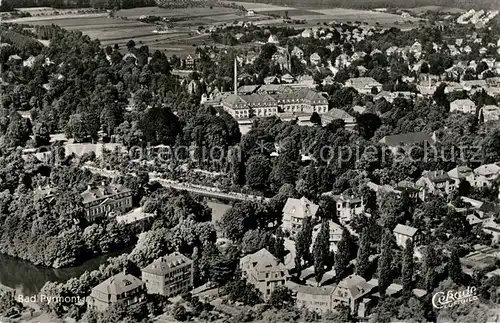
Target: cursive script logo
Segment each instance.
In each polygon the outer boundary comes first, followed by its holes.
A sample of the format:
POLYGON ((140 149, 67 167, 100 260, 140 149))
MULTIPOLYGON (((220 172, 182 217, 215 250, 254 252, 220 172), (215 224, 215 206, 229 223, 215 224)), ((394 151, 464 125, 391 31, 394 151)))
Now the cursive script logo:
POLYGON ((446 292, 438 292, 434 294, 432 299, 432 303, 434 307, 439 309, 446 308, 450 308, 460 304, 464 304, 470 302, 479 300, 477 294, 476 296, 477 291, 476 287, 469 286, 467 289, 458 291, 450 290, 446 292))

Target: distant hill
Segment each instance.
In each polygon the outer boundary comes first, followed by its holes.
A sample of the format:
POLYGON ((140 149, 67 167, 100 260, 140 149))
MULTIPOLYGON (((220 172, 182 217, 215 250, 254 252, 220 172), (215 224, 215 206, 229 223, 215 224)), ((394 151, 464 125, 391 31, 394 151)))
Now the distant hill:
MULTIPOLYGON (((425 6, 438 6, 459 8, 468 9, 500 9, 500 0, 245 0, 246 2, 261 3, 286 6, 299 7, 339 7, 365 9, 382 8, 411 8, 425 6)), ((232 0, 237 3, 239 0, 232 0)))

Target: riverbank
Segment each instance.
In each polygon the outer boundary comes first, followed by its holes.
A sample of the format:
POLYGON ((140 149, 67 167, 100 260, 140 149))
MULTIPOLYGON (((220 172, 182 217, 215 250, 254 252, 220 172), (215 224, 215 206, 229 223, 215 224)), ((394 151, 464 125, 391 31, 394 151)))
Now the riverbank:
POLYGON ((2 254, 0 254, 0 284, 15 289, 17 295, 31 296, 39 293, 44 284, 48 281, 64 282, 74 277, 78 277, 86 271, 90 271, 98 269, 100 265, 106 263, 108 258, 118 256, 124 253, 128 253, 133 249, 133 245, 122 250, 104 254, 92 259, 86 261, 82 264, 78 266, 57 269, 48 267, 36 266, 28 261, 2 254))

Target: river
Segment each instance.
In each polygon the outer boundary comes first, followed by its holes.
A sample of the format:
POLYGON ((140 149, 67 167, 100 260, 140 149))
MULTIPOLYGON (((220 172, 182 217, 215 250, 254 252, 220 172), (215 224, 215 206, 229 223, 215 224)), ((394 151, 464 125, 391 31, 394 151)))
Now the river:
MULTIPOLYGON (((108 258, 117 256, 123 253, 131 252, 132 246, 121 251, 114 252, 99 256, 89 260, 78 266, 58 269, 47 267, 36 266, 27 261, 1 254, 0 255, 0 284, 16 289, 17 294, 28 296, 34 295, 38 293, 47 281, 65 282, 71 278, 81 276, 86 270, 91 271, 99 268, 101 264, 105 263, 108 258)), ((215 202, 208 202, 208 206, 212 209, 212 221, 214 222, 221 219, 222 215, 232 206, 226 204, 215 202)))
POLYGON ((124 250, 105 254, 89 260, 78 266, 58 269, 47 267, 36 266, 29 262, 6 255, 0 254, 0 284, 16 289, 17 294, 29 296, 37 294, 47 281, 51 281, 64 282, 73 277, 78 277, 87 270, 91 271, 99 268, 101 264, 105 263, 108 258, 117 256, 123 253, 132 251, 130 247, 124 250))

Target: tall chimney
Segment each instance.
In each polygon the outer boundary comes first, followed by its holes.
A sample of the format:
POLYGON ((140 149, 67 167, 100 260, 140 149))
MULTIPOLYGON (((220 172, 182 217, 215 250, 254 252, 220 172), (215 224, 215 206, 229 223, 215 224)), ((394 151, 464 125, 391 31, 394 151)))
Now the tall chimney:
POLYGON ((237 89, 238 87, 238 74, 237 67, 237 59, 235 56, 234 63, 234 95, 238 95, 237 89))

